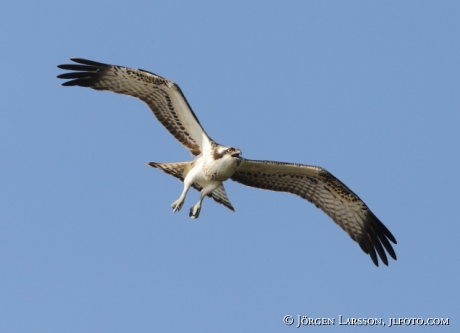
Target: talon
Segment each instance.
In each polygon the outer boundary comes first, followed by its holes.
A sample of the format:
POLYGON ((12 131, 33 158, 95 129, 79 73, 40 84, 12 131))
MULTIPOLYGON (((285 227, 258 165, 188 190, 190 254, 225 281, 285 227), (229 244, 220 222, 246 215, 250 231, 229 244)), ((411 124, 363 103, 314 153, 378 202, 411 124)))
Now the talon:
POLYGON ((196 209, 195 206, 192 206, 190 209, 189 216, 191 219, 195 219, 199 217, 199 215, 201 208, 196 209))
POLYGON ((173 209, 173 213, 177 212, 175 211, 180 211, 181 207, 182 209, 183 201, 178 200, 174 202, 171 206, 173 209))

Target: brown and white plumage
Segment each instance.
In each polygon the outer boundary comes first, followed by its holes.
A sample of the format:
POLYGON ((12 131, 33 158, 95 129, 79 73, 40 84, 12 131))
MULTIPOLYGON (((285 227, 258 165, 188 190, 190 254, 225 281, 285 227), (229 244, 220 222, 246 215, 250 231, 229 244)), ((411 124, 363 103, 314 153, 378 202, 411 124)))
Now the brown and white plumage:
POLYGON ((321 209, 355 241, 359 244, 363 251, 370 256, 375 265, 378 266, 377 253, 385 265, 389 265, 386 253, 396 260, 396 255, 390 242, 396 244, 396 240, 391 233, 369 209, 361 199, 344 184, 323 168, 308 165, 268 161, 260 161, 245 159, 240 156, 241 151, 236 148, 219 145, 208 137, 177 84, 167 79, 147 71, 105 64, 77 58, 71 59, 80 65, 71 64, 60 65, 59 68, 74 71, 57 76, 63 79, 72 79, 62 85, 67 86, 77 86, 88 87, 98 90, 106 90, 139 98, 147 104, 157 118, 173 136, 195 155, 195 159, 189 162, 167 163, 151 162, 147 164, 159 169, 181 180, 185 184, 181 197, 172 204, 174 212, 180 210, 190 187, 200 191, 200 201, 190 209, 190 218, 198 218, 203 198, 208 196, 234 211, 223 186, 223 181, 230 179, 245 185, 258 188, 295 194, 311 202, 321 209))
POLYGON ((157 118, 173 136, 195 155, 200 155, 203 138, 208 138, 178 85, 167 79, 147 71, 119 66, 110 65, 79 58, 70 58, 75 62, 83 65, 68 64, 57 66, 62 69, 76 71, 59 75, 58 78, 65 79, 74 79, 63 83, 63 86, 76 86, 88 87, 98 90, 105 90, 127 95, 138 98, 147 104, 157 118))
MULTIPOLYGON (((147 164, 152 167, 157 168, 174 177, 178 178, 182 182, 183 182, 190 167, 191 162, 162 163, 148 162, 147 164)), ((215 202, 222 204, 231 210, 235 211, 227 196, 223 183, 211 193, 206 196, 212 197, 215 202)), ((202 187, 198 184, 195 183, 191 185, 195 189, 200 192, 202 191, 202 187)))
POLYGON ((275 191, 292 193, 306 199, 322 210, 354 240, 360 245, 364 252, 370 255, 374 263, 378 265, 375 249, 386 266, 388 262, 383 246, 392 258, 396 259, 396 255, 389 241, 396 243, 394 236, 390 232, 369 209, 362 200, 343 183, 323 168, 308 165, 267 161, 260 161, 244 159, 240 166, 230 179, 248 186, 275 191))

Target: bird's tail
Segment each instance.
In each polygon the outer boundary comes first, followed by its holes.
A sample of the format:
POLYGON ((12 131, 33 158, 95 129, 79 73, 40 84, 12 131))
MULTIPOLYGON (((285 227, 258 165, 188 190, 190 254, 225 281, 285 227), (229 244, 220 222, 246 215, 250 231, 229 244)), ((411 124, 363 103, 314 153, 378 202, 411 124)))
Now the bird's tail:
POLYGON ((168 174, 180 179, 181 182, 183 182, 188 170, 190 167, 191 162, 184 162, 166 163, 148 162, 147 165, 161 170, 168 174))

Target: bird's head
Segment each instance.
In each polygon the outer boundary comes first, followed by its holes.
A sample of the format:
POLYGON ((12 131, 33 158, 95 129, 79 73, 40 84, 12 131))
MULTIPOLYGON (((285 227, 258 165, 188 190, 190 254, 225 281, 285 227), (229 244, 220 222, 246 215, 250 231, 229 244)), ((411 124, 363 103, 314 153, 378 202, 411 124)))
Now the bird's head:
POLYGON ((215 161, 216 160, 223 158, 227 159, 228 158, 241 159, 240 155, 243 153, 239 150, 240 149, 234 147, 218 146, 214 151, 213 156, 215 161))

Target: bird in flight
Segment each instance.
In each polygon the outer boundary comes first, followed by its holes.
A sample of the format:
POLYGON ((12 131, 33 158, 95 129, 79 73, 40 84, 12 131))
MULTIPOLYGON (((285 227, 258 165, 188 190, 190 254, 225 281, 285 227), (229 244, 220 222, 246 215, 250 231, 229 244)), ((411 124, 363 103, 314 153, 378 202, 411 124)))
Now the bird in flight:
POLYGON ((199 217, 203 199, 207 196, 234 211, 226 193, 223 182, 229 179, 251 187, 294 194, 314 204, 324 212, 354 240, 358 243, 363 251, 370 256, 374 264, 378 266, 377 252, 383 264, 388 265, 387 253, 396 261, 396 254, 390 242, 397 243, 395 238, 383 223, 379 220, 359 197, 344 184, 325 169, 310 165, 260 160, 251 160, 242 157, 242 152, 236 147, 220 145, 214 141, 207 135, 178 85, 167 79, 148 71, 101 63, 79 58, 70 58, 75 64, 64 64, 57 67, 71 72, 56 76, 61 79, 70 79, 61 85, 66 86, 76 86, 87 87, 98 90, 105 90, 138 98, 147 104, 155 116, 171 134, 195 156, 193 161, 169 163, 148 162, 149 166, 159 169, 179 179, 184 185, 181 195, 172 205, 173 212, 179 211, 182 207, 188 190, 192 187, 201 193, 197 203, 190 208, 189 217, 194 219, 199 217))

